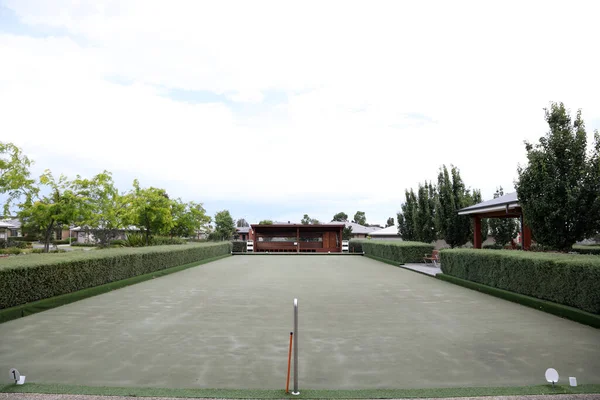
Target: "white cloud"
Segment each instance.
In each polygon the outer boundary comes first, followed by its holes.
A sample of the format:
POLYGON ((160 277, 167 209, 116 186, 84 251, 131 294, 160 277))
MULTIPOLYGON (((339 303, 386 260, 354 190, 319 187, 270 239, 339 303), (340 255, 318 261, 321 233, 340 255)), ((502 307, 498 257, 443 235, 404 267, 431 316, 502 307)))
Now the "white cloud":
POLYGON ((600 119, 599 81, 596 76, 596 33, 594 16, 600 11, 594 2, 506 2, 496 5, 478 2, 266 2, 38 1, 16 0, 5 3, 31 28, 58 28, 56 36, 44 38, 0 34, 0 129, 25 148, 44 149, 67 162, 74 157, 100 169, 126 170, 157 179, 185 182, 189 192, 216 199, 246 198, 253 201, 321 202, 351 199, 383 215, 393 214, 396 209, 380 211, 377 204, 401 203, 405 188, 435 177, 440 164, 458 164, 468 185, 481 188, 489 198, 497 185, 511 188, 518 163, 524 161, 523 139, 535 140, 545 132, 542 108, 558 99, 574 109, 582 107, 587 121, 600 119), (265 105, 250 116, 225 103, 193 104, 167 99, 164 89, 213 91, 237 103, 260 105, 271 90, 287 94, 287 103, 275 106, 265 105), (119 77, 132 85, 110 84, 107 77, 119 77))

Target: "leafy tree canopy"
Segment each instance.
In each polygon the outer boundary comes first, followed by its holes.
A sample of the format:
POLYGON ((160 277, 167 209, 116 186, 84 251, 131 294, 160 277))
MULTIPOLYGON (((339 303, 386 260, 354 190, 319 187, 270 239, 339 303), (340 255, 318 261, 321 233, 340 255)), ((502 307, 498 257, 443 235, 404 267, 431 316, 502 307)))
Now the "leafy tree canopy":
POLYGON ((33 163, 28 157, 23 154, 21 149, 11 143, 0 141, 0 195, 4 195, 3 214, 9 216, 11 204, 22 196, 35 194, 36 188, 34 185, 35 180, 30 178, 30 173, 29 169, 33 163))
POLYGON ((343 212, 338 212, 340 213, 335 214, 332 219, 332 222, 348 222, 348 216, 347 214, 343 212))
POLYGON ((516 183, 519 203, 523 209, 525 222, 531 228, 533 239, 540 244, 563 251, 569 251, 575 242, 592 236, 600 230, 600 136, 597 130, 594 135, 594 141, 589 152, 587 148, 587 137, 580 109, 573 121, 563 103, 552 103, 549 109, 545 109, 545 117, 550 129, 544 137, 540 138, 538 144, 525 143, 528 162, 527 166, 518 168, 518 179, 516 183))
POLYGON ((236 232, 236 229, 234 221, 229 211, 224 209, 223 211, 217 212, 214 219, 215 223, 215 228, 214 232, 215 236, 218 240, 230 240, 236 232))
POLYGON ((366 226, 367 222, 365 212, 361 211, 357 211, 354 216, 354 218, 352 222, 365 226, 366 226))

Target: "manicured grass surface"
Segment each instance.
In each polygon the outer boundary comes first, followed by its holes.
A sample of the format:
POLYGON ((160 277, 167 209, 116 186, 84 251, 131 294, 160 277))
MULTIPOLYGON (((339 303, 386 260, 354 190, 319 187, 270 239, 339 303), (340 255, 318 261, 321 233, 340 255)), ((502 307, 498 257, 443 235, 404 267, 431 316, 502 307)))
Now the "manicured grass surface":
POLYGON ((133 388, 115 387, 97 387, 49 384, 27 384, 22 386, 10 385, 0 386, 0 392, 11 393, 81 394, 86 395, 121 396, 154 397, 202 398, 253 399, 270 399, 293 398, 316 399, 389 399, 412 398, 439 398, 493 396, 526 395, 571 394, 600 393, 600 385, 580 385, 576 387, 571 387, 567 385, 545 385, 521 387, 487 387, 453 388, 411 389, 378 389, 356 390, 322 390, 300 389, 300 395, 296 396, 286 394, 284 390, 266 390, 198 389, 133 388))
POLYGON ((487 294, 530 307, 584 324, 600 329, 600 315, 590 313, 571 307, 508 291, 496 288, 470 281, 444 274, 437 274, 436 278, 487 294))
POLYGON ((411 388, 525 386, 543 383, 544 370, 552 365, 563 377, 576 376, 580 384, 600 384, 600 330, 364 257, 327 256, 284 256, 270 255, 229 257, 19 319, 0 324, 0 372, 16 366, 33 383, 120 387, 173 388, 275 389, 274 394, 285 386, 289 333, 292 326, 293 297, 300 299, 299 372, 300 389, 407 389, 411 388))
POLYGON ((150 273, 86 289, 71 293, 50 298, 0 310, 0 323, 1 323, 58 307, 90 297, 105 293, 128 286, 148 280, 153 279, 213 261, 230 256, 224 255, 197 262, 195 262, 150 273))

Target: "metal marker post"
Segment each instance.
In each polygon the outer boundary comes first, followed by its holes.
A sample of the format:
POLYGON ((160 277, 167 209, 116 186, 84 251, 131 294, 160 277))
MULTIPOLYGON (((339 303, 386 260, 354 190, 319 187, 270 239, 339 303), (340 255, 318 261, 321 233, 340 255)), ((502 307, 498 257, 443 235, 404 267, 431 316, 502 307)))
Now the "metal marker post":
POLYGON ((294 298, 294 332, 293 336, 294 348, 294 389, 292 393, 294 395, 299 395, 300 393, 298 389, 298 300, 294 298))

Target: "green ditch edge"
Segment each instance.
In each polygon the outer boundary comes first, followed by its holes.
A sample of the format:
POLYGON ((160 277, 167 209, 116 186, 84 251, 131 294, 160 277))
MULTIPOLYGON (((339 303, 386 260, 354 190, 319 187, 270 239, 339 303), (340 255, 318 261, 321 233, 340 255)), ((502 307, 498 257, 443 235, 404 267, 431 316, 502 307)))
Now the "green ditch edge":
POLYGON ((572 387, 565 385, 547 385, 516 387, 431 388, 427 389, 381 389, 349 390, 326 390, 300 389, 300 395, 296 396, 286 394, 284 390, 254 389, 199 389, 148 388, 102 387, 82 386, 55 384, 42 384, 31 383, 19 386, 13 384, 0 386, 0 392, 5 393, 75 394, 80 395, 155 397, 251 399, 275 399, 290 398, 319 399, 389 399, 412 398, 439 398, 493 396, 527 395, 590 394, 600 393, 600 384, 589 384, 572 387))
POLYGON ((57 296, 0 310, 0 324, 5 322, 48 310, 54 308, 81 300, 145 281, 160 277, 231 256, 229 253, 224 255, 210 258, 161 270, 146 274, 137 276, 78 291, 57 296))
POLYGON ((596 328, 600 328, 600 315, 591 313, 572 307, 516 293, 493 287, 445 274, 437 274, 436 278, 440 280, 458 285, 490 295, 533 308, 561 317, 587 325, 596 328))

